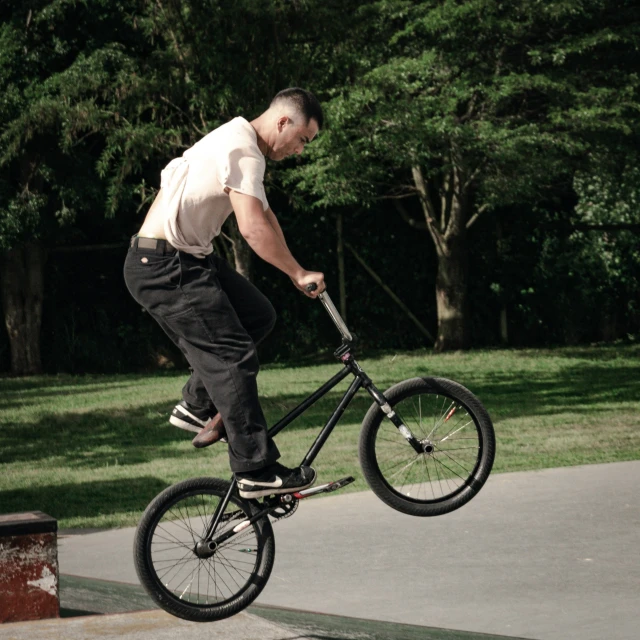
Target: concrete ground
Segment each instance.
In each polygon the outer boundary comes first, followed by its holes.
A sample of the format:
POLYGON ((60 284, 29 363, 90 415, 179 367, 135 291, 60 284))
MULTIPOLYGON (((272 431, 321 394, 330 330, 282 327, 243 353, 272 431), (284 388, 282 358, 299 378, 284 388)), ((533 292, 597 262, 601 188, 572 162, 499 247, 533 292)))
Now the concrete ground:
POLYGON ((299 640, 301 637, 299 633, 246 613, 241 613, 233 618, 206 625, 181 620, 161 611, 143 611, 132 613, 77 617, 43 621, 13 623, 0 627, 0 639, 5 640, 87 640, 97 638, 127 640, 174 640, 181 638, 192 640, 229 640, 233 639, 252 640, 299 640))
POLYGON ((220 638, 238 640, 485 640, 506 640, 502 637, 385 622, 342 617, 277 607, 253 606, 230 619, 206 624, 193 623, 175 618, 157 609, 140 585, 112 582, 80 577, 62 576, 60 586, 62 619, 0 625, 0 639, 5 640, 87 640, 97 638, 118 638, 122 640, 171 640, 187 636, 196 640, 220 638), (89 611, 105 613, 107 615, 89 615, 89 611), (70 605, 82 608, 74 610, 69 609, 70 605), (129 612, 114 615, 114 611, 129 612))
MULTIPOLYGON (((476 498, 457 512, 436 518, 421 519, 400 514, 387 507, 369 492, 339 495, 302 502, 295 516, 274 525, 277 551, 273 575, 257 603, 335 615, 442 629, 443 636, 407 633, 395 637, 470 638, 469 634, 447 633, 447 629, 541 640, 637 640, 640 623, 640 510, 635 488, 640 485, 640 461, 494 475, 476 498)), ((60 537, 60 573, 137 584, 132 558, 133 528, 60 537)), ((271 638, 267 631, 229 632, 228 638, 271 638)), ((13 624, 0 629, 0 639, 9 627, 42 624, 81 624, 78 618, 69 621, 13 624)), ((195 626, 210 629, 207 637, 214 638, 222 623, 195 626)), ((296 637, 339 637, 326 633, 307 636, 298 630, 296 637)), ((375 637, 357 631, 341 637, 375 637)), ((244 625, 245 613, 230 619, 244 625)), ((149 638, 153 636, 119 635, 128 638, 149 638)), ((159 619, 168 620, 162 612, 153 612, 159 619)), ((270 620, 278 620, 278 612, 273 610, 270 620)))

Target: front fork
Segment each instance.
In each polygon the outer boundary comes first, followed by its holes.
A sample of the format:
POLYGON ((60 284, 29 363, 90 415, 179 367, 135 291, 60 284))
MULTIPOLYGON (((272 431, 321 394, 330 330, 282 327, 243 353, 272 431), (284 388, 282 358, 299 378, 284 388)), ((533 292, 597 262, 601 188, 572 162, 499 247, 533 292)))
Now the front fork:
POLYGON ((393 410, 382 393, 376 387, 368 376, 352 356, 349 352, 341 357, 345 365, 350 367, 354 375, 361 379, 364 387, 388 418, 416 452, 418 454, 424 453, 424 449, 422 443, 414 436, 409 428, 403 423, 401 419, 393 410))

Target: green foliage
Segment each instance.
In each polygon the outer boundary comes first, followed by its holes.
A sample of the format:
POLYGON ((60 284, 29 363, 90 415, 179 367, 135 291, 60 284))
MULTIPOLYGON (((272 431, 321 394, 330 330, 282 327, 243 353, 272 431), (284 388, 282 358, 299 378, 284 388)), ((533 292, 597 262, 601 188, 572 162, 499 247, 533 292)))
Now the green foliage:
MULTIPOLYGON (((493 210, 495 216, 474 224, 469 259, 475 344, 495 343, 499 301, 507 301, 516 342, 528 344, 623 337, 637 325, 640 275, 637 236, 632 232, 571 231, 571 224, 637 223, 638 64, 640 10, 632 0, 588 0, 501 2, 494 0, 362 1, 204 0, 7 0, 0 5, 0 251, 38 238, 47 246, 122 241, 136 230, 158 187, 161 167, 208 131, 236 115, 256 116, 281 87, 297 85, 312 89, 326 105, 327 127, 300 159, 267 167, 267 189, 295 254, 325 273, 336 291, 334 212, 345 211, 345 236, 433 332, 436 314, 432 297, 437 259, 420 234, 399 219, 389 199, 397 197, 413 220, 424 219, 411 169, 420 166, 441 229, 451 208, 449 196, 455 185, 465 201, 464 224, 479 210, 493 210), (496 240, 495 219, 505 226, 504 238, 496 240), (617 308, 616 330, 603 329, 617 308), (510 246, 498 257, 497 243, 510 246)), ((121 280, 119 252, 108 255, 51 254, 46 291, 43 344, 47 369, 120 371, 147 365, 165 339, 130 300, 121 280)), ((282 275, 259 263, 255 282, 275 301, 281 320, 271 341, 263 347, 266 360, 309 354, 335 334, 318 309, 293 292, 283 292, 282 275)), ((415 347, 421 338, 347 253, 348 315, 368 347, 415 347)))
POLYGON ((640 98, 640 81, 634 61, 640 38, 637 5, 624 0, 613 2, 590 1, 505 3, 492 0, 412 2, 379 2, 368 7, 368 16, 374 16, 378 51, 373 68, 360 67, 358 75, 347 80, 328 106, 330 127, 311 154, 314 161, 294 171, 293 179, 320 207, 372 202, 381 195, 407 196, 416 192, 410 181, 410 168, 419 164, 440 192, 453 165, 461 169, 462 187, 467 187, 478 207, 540 201, 562 176, 570 178, 574 167, 581 165, 586 150, 597 141, 627 140, 636 127, 640 98))
POLYGON ((591 156, 589 165, 584 170, 577 172, 574 178, 574 188, 579 199, 575 209, 582 222, 594 224, 640 224, 640 156, 636 150, 627 152, 623 149, 614 155, 604 150, 595 153, 591 156))

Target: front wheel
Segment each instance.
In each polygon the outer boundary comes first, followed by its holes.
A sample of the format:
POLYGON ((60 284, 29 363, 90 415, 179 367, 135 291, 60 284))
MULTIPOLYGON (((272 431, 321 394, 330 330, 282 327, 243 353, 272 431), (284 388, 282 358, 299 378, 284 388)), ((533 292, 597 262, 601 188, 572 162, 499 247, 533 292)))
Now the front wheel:
POLYGON ((485 482, 492 468, 495 452, 495 435, 490 417, 478 398, 460 384, 443 378, 413 378, 396 384, 384 393, 388 403, 421 444, 423 450, 418 454, 376 403, 371 407, 362 424, 359 448, 360 463, 367 482, 381 500, 398 511, 415 516, 434 516, 448 513, 464 505, 475 496, 485 482))
MULTIPOLYGON (((275 545, 272 527, 266 515, 250 525, 241 527, 238 533, 219 545, 213 553, 203 553, 197 544, 202 541, 217 506, 227 493, 229 482, 213 478, 195 478, 178 483, 161 492, 148 506, 138 526, 134 541, 134 562, 140 581, 153 600, 162 608, 173 615, 192 621, 203 622, 219 620, 233 615, 251 604, 263 589, 270 575, 274 563, 275 545)), ((214 537, 232 529, 245 522, 258 512, 259 507, 251 501, 243 500, 235 491, 224 511, 214 537)))

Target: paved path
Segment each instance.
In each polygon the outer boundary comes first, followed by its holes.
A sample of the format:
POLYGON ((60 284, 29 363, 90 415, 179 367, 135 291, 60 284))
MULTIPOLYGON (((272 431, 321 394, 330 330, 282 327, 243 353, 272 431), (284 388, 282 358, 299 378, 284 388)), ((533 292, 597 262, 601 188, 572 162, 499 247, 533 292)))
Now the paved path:
MULTIPOLYGON (((472 502, 450 515, 424 519, 402 515, 385 506, 369 492, 339 495, 303 502, 295 516, 275 525, 277 552, 273 575, 257 602, 347 616, 545 640, 637 640, 640 634, 640 508, 636 490, 640 483, 640 461, 496 475, 472 502)), ((132 557, 133 528, 60 538, 60 567, 61 573, 137 583, 132 557)))
POLYGON ((220 621, 213 624, 203 624, 181 620, 161 611, 146 611, 134 613, 94 616, 8 624, 0 627, 0 640, 88 640, 96 638, 126 640, 174 640, 181 638, 193 640, 300 640, 302 636, 297 632, 246 613, 241 613, 230 619, 220 621))

